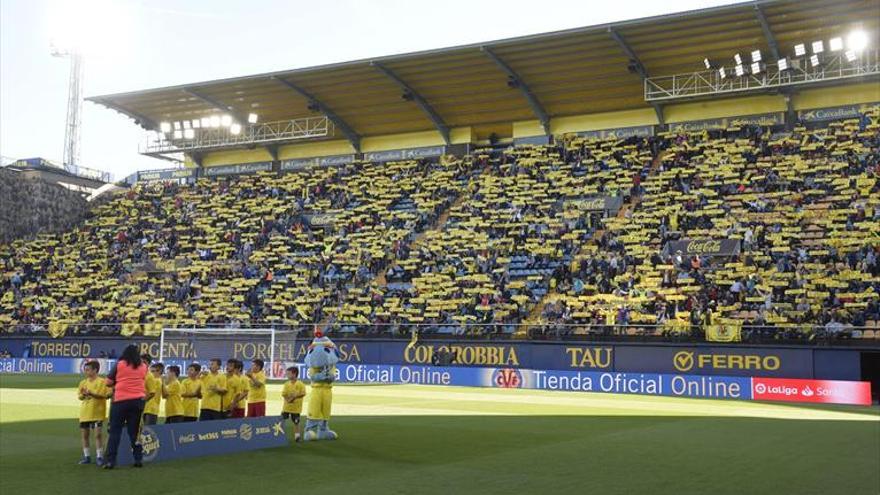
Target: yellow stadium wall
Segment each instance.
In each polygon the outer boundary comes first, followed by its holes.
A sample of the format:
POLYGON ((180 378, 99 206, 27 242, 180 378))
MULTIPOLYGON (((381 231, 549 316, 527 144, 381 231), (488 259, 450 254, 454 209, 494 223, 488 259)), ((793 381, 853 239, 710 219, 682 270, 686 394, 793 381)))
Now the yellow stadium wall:
MULTIPOLYGON (((440 146, 445 144, 437 131, 424 131, 422 132, 366 137, 362 139, 361 152, 370 152, 432 146, 440 146)), ((280 146, 278 153, 279 160, 351 154, 355 152, 347 140, 331 140, 280 146)), ((202 161, 204 167, 271 161, 272 157, 263 147, 252 150, 241 150, 217 152, 206 154, 202 161)), ((450 129, 450 140, 452 144, 468 144, 477 141, 472 127, 458 127, 450 129)), ((186 162, 188 166, 195 166, 188 156, 186 162)))
POLYGON ((563 117, 558 117, 551 120, 551 132, 556 135, 576 132, 653 125, 659 124, 656 115, 652 108, 629 110, 563 117))
POLYGON ((397 149, 412 148, 430 146, 439 146, 445 144, 437 131, 425 131, 413 133, 366 137, 361 140, 361 152, 371 152, 397 149))
POLYGON ((512 137, 517 138, 539 136, 544 135, 544 131, 543 128, 538 120, 525 121, 513 122, 512 127, 513 134, 512 137))
POLYGON ((796 110, 801 110, 876 102, 880 101, 880 83, 866 83, 805 90, 795 94, 793 103, 796 110))
MULTIPOLYGON (((783 95, 758 95, 753 96, 668 105, 664 106, 664 115, 668 123, 673 123, 787 111, 783 95)), ((553 135, 575 132, 630 127, 658 124, 653 108, 642 108, 630 110, 552 118, 550 127, 553 135)), ((796 110, 801 110, 880 101, 880 84, 866 83, 803 90, 793 95, 793 105, 796 110)), ((452 144, 478 144, 488 139, 488 135, 494 132, 504 139, 510 136, 518 138, 544 135, 538 119, 473 127, 460 127, 449 130, 452 144)), ((410 133, 363 137, 361 151, 368 152, 444 145, 442 138, 435 130, 410 133)), ((279 160, 349 154, 355 152, 346 140, 333 140, 282 146, 279 150, 279 160)), ((240 150, 209 153, 203 158, 203 167, 270 161, 272 157, 263 147, 252 150, 240 150)), ((194 166, 192 160, 187 156, 186 166, 194 166)))
POLYGON ((718 100, 710 100, 698 102, 664 106, 663 110, 666 122, 671 123, 683 122, 726 117, 742 116, 786 111, 786 105, 783 95, 761 95, 756 96, 718 100))
POLYGON ((237 164, 263 162, 268 161, 272 161, 272 157, 268 151, 263 148, 259 148, 252 150, 240 150, 216 152, 205 155, 202 161, 202 165, 206 167, 237 164))
POLYGON ((311 142, 284 146, 280 147, 278 155, 280 160, 299 158, 306 158, 337 155, 353 154, 354 150, 351 145, 347 140, 333 140, 329 141, 311 142))

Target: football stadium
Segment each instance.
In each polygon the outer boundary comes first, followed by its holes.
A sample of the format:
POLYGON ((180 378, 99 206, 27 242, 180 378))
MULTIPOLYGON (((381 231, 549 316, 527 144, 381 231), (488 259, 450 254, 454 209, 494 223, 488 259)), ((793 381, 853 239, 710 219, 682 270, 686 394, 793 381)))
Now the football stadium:
MULTIPOLYGON (((256 73, 236 69, 231 77, 105 93, 84 92, 89 55, 73 45, 50 50, 68 66, 63 159, 3 157, 0 175, 0 494, 126 493, 208 494, 228 491, 266 493, 848 494, 880 494, 880 0, 758 0, 733 3, 668 5, 647 18, 635 2, 621 2, 613 23, 589 16, 576 27, 471 43, 472 32, 452 46, 415 50, 400 36, 395 53, 256 73), (131 148, 124 179, 82 157, 109 156, 134 131, 141 141, 131 148), (97 144, 82 148, 83 115, 116 120, 97 144)), ((22 78, 28 68, 4 62, 2 81, 23 89, 2 91, 4 154, 21 115, 17 101, 44 83, 22 78)), ((271 16, 269 5, 218 2, 214 13, 184 13, 192 3, 141 2, 162 15, 187 16, 186 29, 208 25, 225 11, 247 7, 271 16)), ((414 2, 402 13, 390 2, 375 3, 381 15, 399 15, 458 36, 454 25, 431 21, 430 2, 414 2)), ((536 4, 518 15, 526 25, 546 26, 544 15, 566 17, 564 7, 536 4)), ((27 2, 4 2, 3 32, 22 26, 27 2)), ((343 15, 333 35, 349 46, 359 41, 343 15)), ((18 35, 2 37, 3 59, 18 51, 18 35)), ((285 46, 272 46, 268 58, 287 61, 285 46)), ((186 68, 212 70, 189 53, 186 68)), ((226 67, 252 67, 231 55, 226 67)), ((309 23, 335 22, 316 13, 309 23)))

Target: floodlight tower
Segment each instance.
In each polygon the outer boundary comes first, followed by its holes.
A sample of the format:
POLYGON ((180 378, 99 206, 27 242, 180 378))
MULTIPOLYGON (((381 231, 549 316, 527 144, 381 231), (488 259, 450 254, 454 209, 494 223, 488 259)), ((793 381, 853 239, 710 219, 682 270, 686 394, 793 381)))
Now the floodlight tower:
POLYGON ((66 58, 70 59, 70 73, 69 78, 67 112, 65 132, 65 142, 63 156, 63 163, 66 170, 74 174, 78 173, 80 149, 81 116, 82 112, 83 92, 82 84, 84 75, 83 58, 81 53, 74 49, 59 48, 52 45, 49 51, 53 57, 66 58))

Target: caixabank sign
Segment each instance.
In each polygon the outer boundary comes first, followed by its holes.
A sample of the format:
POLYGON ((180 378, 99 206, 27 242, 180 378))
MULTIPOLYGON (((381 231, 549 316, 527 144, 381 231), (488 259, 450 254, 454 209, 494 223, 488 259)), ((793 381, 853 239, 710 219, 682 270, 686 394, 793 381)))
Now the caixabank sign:
MULTIPOLYGON (((857 380, 861 378, 860 351, 848 349, 808 348, 735 345, 693 345, 514 342, 507 341, 421 340, 414 344, 404 340, 336 339, 342 362, 358 364, 433 365, 588 371, 675 373, 735 376, 756 376, 810 379, 857 380)), ((116 356, 127 344, 136 343, 141 352, 170 359, 203 363, 212 358, 250 360, 258 358, 268 361, 271 354, 278 361, 303 361, 309 343, 307 339, 277 341, 272 354, 268 338, 238 336, 226 338, 166 340, 162 350, 157 339, 106 338, 102 339, 13 337, 4 339, 3 347, 17 357, 51 358, 56 357, 96 358, 100 356, 116 356)), ((36 363, 0 360, 0 372, 18 372, 24 365, 36 367, 36 363)))
MULTIPOLYGON (((289 442, 286 436, 283 419, 276 416, 272 417, 233 419, 201 422, 180 423, 142 426, 139 441, 143 449, 143 462, 159 462, 211 455, 227 454, 253 450, 286 446, 289 442)), ((119 465, 128 465, 133 463, 127 434, 123 434, 117 461, 119 465)))

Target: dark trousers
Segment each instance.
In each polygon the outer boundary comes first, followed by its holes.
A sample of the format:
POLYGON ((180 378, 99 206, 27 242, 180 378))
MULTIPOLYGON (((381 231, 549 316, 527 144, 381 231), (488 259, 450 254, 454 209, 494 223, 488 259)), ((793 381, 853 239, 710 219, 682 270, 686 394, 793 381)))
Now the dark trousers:
POLYGON ((143 415, 143 424, 148 425, 156 425, 158 421, 158 416, 154 414, 146 413, 144 414, 143 415))
POLYGON ((115 464, 123 427, 125 427, 129 437, 134 461, 142 462, 142 448, 138 441, 141 420, 145 403, 143 399, 132 399, 112 403, 109 418, 109 435, 107 446, 106 459, 108 463, 115 464))
POLYGON ((165 422, 165 424, 171 424, 184 422, 184 416, 180 415, 175 415, 177 416, 170 416, 166 417, 165 422))
POLYGON ((200 414, 199 421, 220 420, 225 419, 223 412, 213 410, 205 409, 201 409, 200 414))

